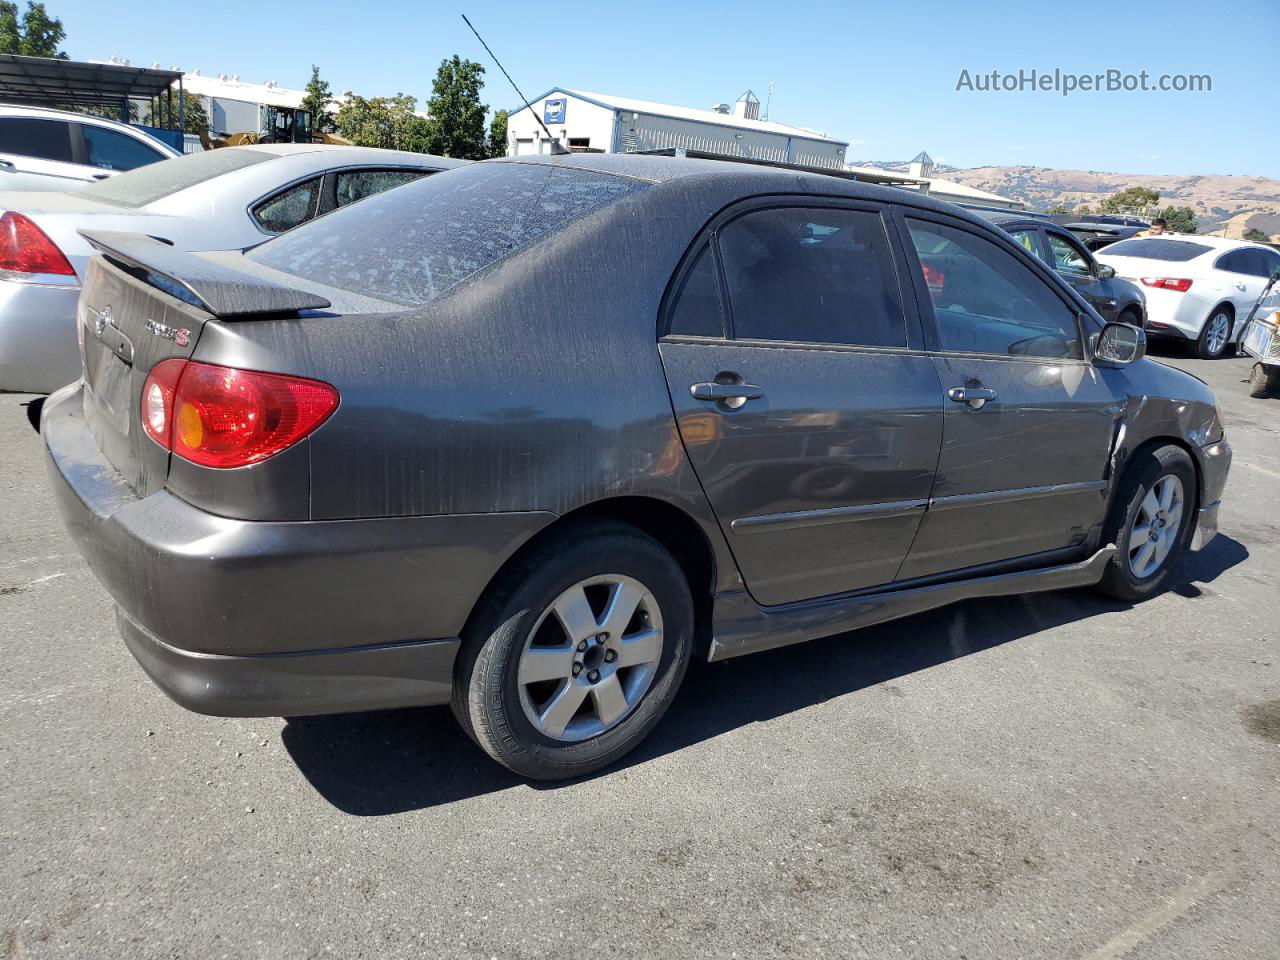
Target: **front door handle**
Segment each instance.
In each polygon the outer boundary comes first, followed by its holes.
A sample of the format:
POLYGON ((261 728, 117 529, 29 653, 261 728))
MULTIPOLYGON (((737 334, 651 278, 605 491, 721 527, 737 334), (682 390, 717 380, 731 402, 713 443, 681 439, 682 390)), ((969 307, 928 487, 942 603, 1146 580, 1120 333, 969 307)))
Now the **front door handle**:
POLYGON ((991 388, 967 386, 963 387, 953 387, 948 390, 947 397, 954 402, 967 404, 971 409, 979 410, 989 401, 997 399, 997 391, 991 388))
POLYGON ((730 383, 703 382, 690 385, 690 395, 696 400, 720 402, 731 409, 736 409, 744 404, 747 400, 758 399, 764 396, 763 389, 754 385, 743 383, 730 383))

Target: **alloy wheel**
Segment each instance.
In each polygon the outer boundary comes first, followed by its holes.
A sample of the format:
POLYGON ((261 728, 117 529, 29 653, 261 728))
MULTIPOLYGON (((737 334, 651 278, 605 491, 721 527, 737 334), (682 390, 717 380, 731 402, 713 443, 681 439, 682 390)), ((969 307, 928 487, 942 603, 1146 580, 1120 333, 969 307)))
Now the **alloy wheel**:
POLYGON ((1141 580, 1154 575, 1161 567, 1170 553, 1181 530, 1181 521, 1184 504, 1184 494, 1181 480, 1176 475, 1166 474, 1157 479, 1141 500, 1128 540, 1128 561, 1130 570, 1135 577, 1141 580))
POLYGON ((540 734, 558 741, 574 742, 589 739, 613 729, 635 709, 653 682, 663 651, 662 614, 652 593, 640 582, 624 575, 604 575, 582 580, 564 591, 544 610, 527 637, 517 668, 518 693, 526 717, 540 734))
POLYGON ((1229 320, 1225 312, 1219 312, 1210 319, 1208 331, 1206 335, 1206 345, 1210 353, 1217 355, 1224 348, 1229 334, 1229 320))

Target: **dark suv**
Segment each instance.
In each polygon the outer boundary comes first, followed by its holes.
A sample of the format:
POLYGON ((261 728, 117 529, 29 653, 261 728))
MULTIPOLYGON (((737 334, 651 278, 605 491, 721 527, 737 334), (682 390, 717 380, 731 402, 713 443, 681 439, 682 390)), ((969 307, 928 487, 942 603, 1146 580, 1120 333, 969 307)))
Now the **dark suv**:
POLYGON ((84 378, 49 398, 41 425, 62 513, 90 564, 116 601, 125 642, 150 676, 184 707, 222 715, 290 715, 450 702, 464 729, 494 758, 530 778, 578 776, 634 748, 670 705, 692 654, 718 660, 898 617, 959 599, 1096 584, 1131 602, 1160 590, 1182 550, 1212 537, 1231 454, 1209 390, 1200 380, 1145 359, 1142 331, 1104 322, 1070 286, 1008 236, 972 214, 908 192, 780 169, 673 158, 582 155, 479 163, 386 192, 243 253, 187 254, 140 235, 99 233, 81 304, 84 378))

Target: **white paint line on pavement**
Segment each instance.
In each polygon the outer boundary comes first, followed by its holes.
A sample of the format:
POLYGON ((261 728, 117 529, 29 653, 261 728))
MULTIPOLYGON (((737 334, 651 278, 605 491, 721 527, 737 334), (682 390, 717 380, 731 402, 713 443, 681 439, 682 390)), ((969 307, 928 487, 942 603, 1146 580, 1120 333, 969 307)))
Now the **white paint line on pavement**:
POLYGON ((56 573, 54 574, 38 578, 29 582, 28 586, 33 586, 66 576, 66 573, 56 573))
POLYGON ((1183 887, 1167 900, 1164 905, 1146 914, 1128 928, 1087 956, 1083 960, 1119 960, 1141 943, 1158 931, 1195 908, 1204 898, 1225 886, 1231 874, 1228 869, 1208 874, 1198 880, 1183 887))

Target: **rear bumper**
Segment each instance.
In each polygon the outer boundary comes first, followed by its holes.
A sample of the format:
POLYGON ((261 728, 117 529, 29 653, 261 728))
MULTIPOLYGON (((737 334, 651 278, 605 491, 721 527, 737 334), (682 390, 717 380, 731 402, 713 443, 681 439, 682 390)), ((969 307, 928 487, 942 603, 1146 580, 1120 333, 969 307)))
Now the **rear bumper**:
POLYGON ((340 650, 252 656, 222 656, 184 651, 156 639, 117 608, 117 621, 127 647, 151 679, 176 703, 195 712, 220 716, 296 716, 447 703, 450 699, 453 664, 460 642, 457 638, 340 650))
POLYGON ((0 279, 0 390, 39 393, 49 393, 77 379, 80 374, 80 360, 75 330, 76 309, 80 288, 78 284, 46 284, 0 279))
POLYGON ((41 419, 48 471, 63 518, 94 573, 116 602, 127 643, 147 672, 179 703, 202 712, 236 716, 317 713, 441 702, 447 699, 456 640, 474 603, 507 557, 555 516, 548 513, 511 513, 307 522, 254 522, 213 516, 163 491, 139 499, 101 454, 82 416, 82 389, 78 383, 59 391, 47 400, 41 419))

